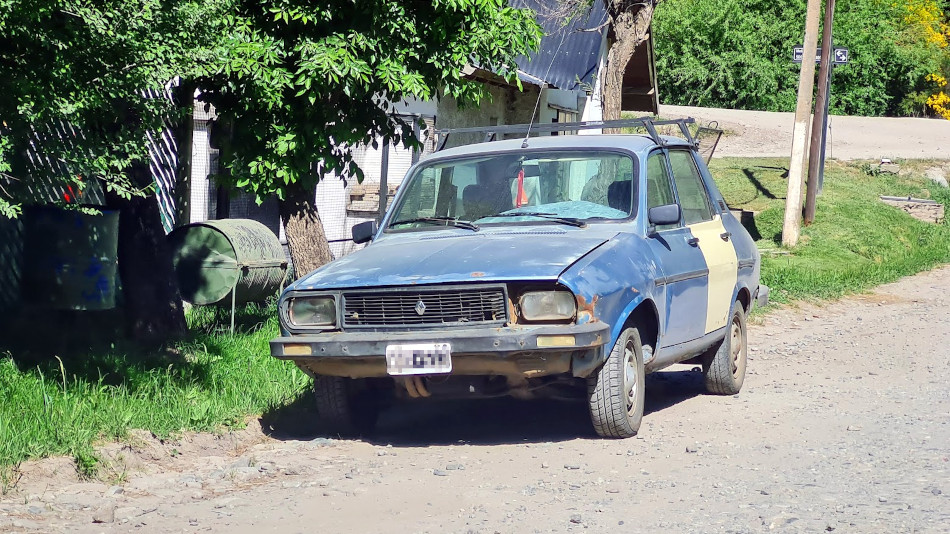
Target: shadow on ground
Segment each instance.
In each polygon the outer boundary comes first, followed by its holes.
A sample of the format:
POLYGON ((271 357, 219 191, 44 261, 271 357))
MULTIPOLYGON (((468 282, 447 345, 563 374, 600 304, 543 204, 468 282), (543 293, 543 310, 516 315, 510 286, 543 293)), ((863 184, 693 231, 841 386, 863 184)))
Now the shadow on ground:
MULTIPOLYGON (((586 403, 555 400, 519 400, 511 398, 404 402, 383 411, 374 434, 363 436, 362 440, 375 445, 391 445, 395 447, 419 447, 456 444, 486 445, 567 441, 580 438, 596 439, 589 417, 586 403)), ((290 404, 267 413, 260 420, 262 428, 270 437, 281 440, 307 440, 339 437, 321 425, 312 396, 307 392, 290 404)), ((681 367, 674 370, 647 375, 645 418, 662 417, 663 410, 702 394, 704 390, 701 372, 681 367)))

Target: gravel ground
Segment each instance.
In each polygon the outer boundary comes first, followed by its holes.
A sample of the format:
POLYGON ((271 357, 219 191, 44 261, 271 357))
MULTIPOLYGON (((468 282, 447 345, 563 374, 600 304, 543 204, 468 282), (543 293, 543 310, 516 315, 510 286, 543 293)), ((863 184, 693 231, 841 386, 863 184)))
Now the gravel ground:
MULTIPOLYGON (((946 159, 950 154, 950 121, 940 119, 831 116, 827 157, 844 160, 888 158, 894 160, 901 158, 914 159, 946 159)), ((667 118, 692 117, 702 124, 715 121, 728 132, 717 149, 716 157, 760 157, 765 156, 790 157, 794 113, 785 113, 662 105, 660 109, 660 116, 667 118)))
POLYGON ((639 436, 625 440, 600 440, 592 435, 584 406, 553 402, 495 401, 404 406, 386 413, 379 436, 370 441, 332 440, 304 432, 307 408, 288 408, 288 413, 226 436, 192 435, 175 442, 161 442, 147 435, 103 448, 102 455, 113 460, 110 483, 78 482, 67 459, 50 459, 25 465, 18 488, 0 499, 0 531, 43 532, 487 532, 950 532, 950 365, 950 268, 946 267, 879 288, 876 292, 825 305, 776 310, 750 328, 750 361, 744 390, 734 398, 703 395, 701 374, 685 366, 649 376, 647 413, 639 436))

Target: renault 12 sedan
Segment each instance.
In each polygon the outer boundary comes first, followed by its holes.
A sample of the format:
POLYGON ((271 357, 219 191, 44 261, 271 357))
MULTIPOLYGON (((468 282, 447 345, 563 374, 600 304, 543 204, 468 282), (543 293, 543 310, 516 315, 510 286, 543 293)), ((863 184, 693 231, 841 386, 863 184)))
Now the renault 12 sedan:
POLYGON ((313 378, 320 419, 342 433, 364 432, 373 427, 380 409, 399 399, 437 399, 499 396, 568 398, 587 403, 594 430, 603 437, 629 437, 637 432, 644 412, 644 375, 681 362, 701 364, 709 393, 738 394, 747 368, 746 317, 755 302, 767 299, 767 289, 759 283, 759 254, 749 234, 729 210, 685 127, 684 138, 657 135, 651 126, 651 135, 563 135, 488 142, 440 151, 410 169, 382 223, 368 222, 353 227, 354 241, 372 243, 305 276, 284 291, 278 305, 283 336, 270 342, 273 357, 292 360, 313 378))

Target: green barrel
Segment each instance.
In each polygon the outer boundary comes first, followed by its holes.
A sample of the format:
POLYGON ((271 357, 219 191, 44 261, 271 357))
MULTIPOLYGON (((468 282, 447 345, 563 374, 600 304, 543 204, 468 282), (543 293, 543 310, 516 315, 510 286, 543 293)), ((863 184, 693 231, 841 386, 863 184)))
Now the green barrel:
POLYGON ((269 229, 257 221, 245 219, 222 219, 190 224, 174 230, 169 236, 172 250, 172 259, 180 290, 184 300, 195 305, 230 304, 232 289, 236 303, 259 302, 279 291, 286 273, 287 261, 277 236, 269 229))
POLYGON ((25 303, 53 309, 76 310, 101 310, 114 308, 116 300, 117 253, 119 213, 115 211, 104 211, 96 215, 49 206, 32 206, 24 212, 24 228, 25 232, 22 295, 25 303))

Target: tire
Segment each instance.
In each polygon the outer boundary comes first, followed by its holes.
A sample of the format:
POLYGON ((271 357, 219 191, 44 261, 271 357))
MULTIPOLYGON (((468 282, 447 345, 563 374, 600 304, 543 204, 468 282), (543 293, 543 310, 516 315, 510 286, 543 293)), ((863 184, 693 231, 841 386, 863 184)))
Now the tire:
POLYGON ((319 420, 330 433, 346 436, 358 436, 370 433, 375 427, 380 410, 380 406, 371 389, 365 388, 365 381, 333 376, 314 375, 314 392, 319 420))
POLYGON ((706 354, 702 357, 705 387, 708 393, 722 395, 733 395, 738 394, 743 384, 747 363, 747 337, 745 313, 740 302, 736 301, 732 307, 725 337, 719 343, 708 350, 706 354))
POLYGON ((595 373, 588 378, 588 396, 590 416, 595 430, 600 437, 623 438, 634 436, 640 427, 643 415, 645 398, 645 376, 642 347, 639 331, 635 328, 626 328, 621 334, 603 366, 595 373))

